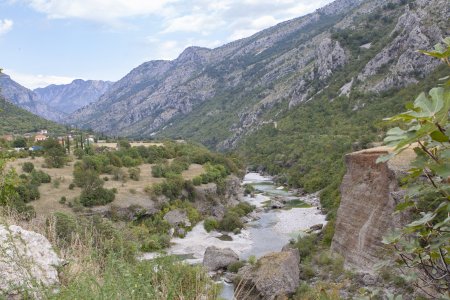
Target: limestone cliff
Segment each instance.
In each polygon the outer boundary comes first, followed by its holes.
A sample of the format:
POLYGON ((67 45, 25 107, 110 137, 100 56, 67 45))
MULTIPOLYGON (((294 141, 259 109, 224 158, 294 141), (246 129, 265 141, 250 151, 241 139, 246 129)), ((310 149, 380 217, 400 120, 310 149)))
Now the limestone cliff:
POLYGON ((386 154, 391 150, 385 147, 380 147, 347 154, 345 160, 347 167, 347 172, 343 179, 341 186, 341 202, 337 214, 335 233, 332 243, 332 250, 341 254, 345 259, 345 265, 365 272, 372 272, 375 264, 383 258, 384 253, 383 249, 382 238, 390 230, 401 225, 404 221, 402 216, 393 213, 397 204, 402 199, 403 193, 398 184, 398 180, 404 173, 414 155, 413 150, 407 150, 400 156, 386 163, 377 164, 376 159, 381 155, 386 154))

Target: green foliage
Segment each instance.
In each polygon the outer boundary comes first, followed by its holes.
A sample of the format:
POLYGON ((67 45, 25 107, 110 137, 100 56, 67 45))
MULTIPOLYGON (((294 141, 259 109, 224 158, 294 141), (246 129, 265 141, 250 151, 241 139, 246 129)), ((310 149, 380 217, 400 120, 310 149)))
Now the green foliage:
MULTIPOLYGON (((388 145, 394 147, 392 154, 380 157, 377 162, 384 162, 397 155, 409 148, 413 148, 416 154, 416 158, 412 163, 406 183, 407 191, 404 201, 397 206, 397 212, 407 211, 412 215, 413 221, 394 233, 384 238, 384 243, 392 246, 400 258, 398 263, 402 266, 419 269, 415 275, 419 278, 416 283, 420 288, 421 283, 425 282, 443 296, 448 294, 450 283, 450 238, 449 234, 450 224, 450 187, 449 183, 450 173, 450 124, 449 120, 450 102, 450 86, 448 81, 444 86, 431 89, 428 95, 421 93, 414 102, 407 105, 408 111, 387 119, 400 125, 389 130, 384 141, 388 145)), ((434 51, 422 51, 426 54, 443 60, 450 68, 450 38, 444 39, 445 45, 437 45, 434 51)))
POLYGON ((50 183, 51 181, 51 176, 43 171, 41 170, 35 171, 37 170, 32 170, 31 174, 30 183, 32 184, 39 185, 43 183, 50 183))
POLYGON ((223 218, 219 222, 218 228, 223 231, 232 232, 236 229, 241 229, 244 225, 240 219, 245 216, 254 210, 254 206, 253 206, 246 202, 242 202, 237 205, 233 207, 228 208, 225 213, 223 218))
POLYGON ((142 171, 138 168, 136 167, 134 168, 129 168, 128 171, 130 180, 131 179, 137 181, 139 181, 140 177, 140 172, 142 171))
POLYGON ((66 285, 60 288, 59 292, 55 294, 49 294, 49 299, 67 300, 76 299, 152 299, 158 300, 167 299, 198 299, 202 297, 206 299, 217 299, 220 288, 214 284, 203 269, 199 266, 190 266, 170 257, 161 258, 150 261, 130 262, 125 261, 116 255, 111 255, 107 257, 104 270, 100 273, 101 279, 99 279, 99 275, 92 272, 82 272, 79 277, 72 280, 66 285))
POLYGON ((115 195, 113 191, 102 187, 97 187, 93 189, 85 189, 81 192, 80 199, 80 203, 87 207, 90 207, 98 205, 104 205, 109 203, 113 201, 115 197, 115 195))
POLYGON ((212 231, 212 230, 216 230, 219 226, 219 223, 217 219, 212 217, 211 217, 204 219, 204 228, 208 233, 212 231))
POLYGON ((245 262, 243 261, 236 261, 238 262, 234 262, 227 266, 227 271, 233 273, 237 273, 241 267, 242 268, 245 264, 245 262))
POLYGON ((64 148, 57 140, 49 138, 43 142, 45 160, 47 168, 60 168, 64 167, 66 160, 66 153, 64 148))
POLYGON ((55 123, 44 119, 14 105, 7 101, 2 97, 0 97, 0 135, 7 134, 11 133, 22 134, 29 132, 36 132, 44 128, 48 129, 50 131, 57 134, 66 132, 64 126, 55 123))
POLYGON ((180 175, 173 175, 165 179, 163 183, 153 185, 152 190, 155 195, 164 195, 171 200, 177 199, 181 194, 182 191, 184 187, 185 182, 182 176, 180 175))
POLYGON ((17 138, 13 141, 12 146, 15 148, 25 148, 27 147, 27 143, 25 139, 21 137, 17 138))
POLYGON ((31 162, 25 162, 22 166, 22 170, 27 173, 31 173, 34 169, 34 164, 31 162))

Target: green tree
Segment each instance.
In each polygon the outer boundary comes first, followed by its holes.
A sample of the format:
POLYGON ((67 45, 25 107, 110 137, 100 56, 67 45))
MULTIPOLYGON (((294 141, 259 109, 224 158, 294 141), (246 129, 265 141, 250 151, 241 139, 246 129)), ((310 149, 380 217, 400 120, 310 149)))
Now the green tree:
POLYGON ((64 165, 66 161, 66 155, 64 147, 55 139, 50 138, 43 142, 45 160, 48 168, 62 168, 64 165))
MULTIPOLYGON (((389 130, 385 139, 386 144, 394 147, 394 153, 379 158, 378 162, 384 162, 405 150, 412 147, 416 154, 407 178, 407 193, 404 200, 396 209, 400 212, 406 210, 413 216, 413 221, 392 234, 384 238, 384 242, 394 248, 399 257, 399 263, 414 270, 419 279, 415 281, 415 285, 427 292, 423 285, 430 287, 445 297, 449 297, 450 285, 450 139, 450 125, 449 121, 450 99, 450 80, 431 90, 428 95, 424 93, 420 94, 413 103, 407 105, 408 111, 387 119, 400 125, 389 130)), ((443 45, 436 45, 434 51, 420 51, 425 54, 441 59, 450 67, 450 38, 446 38, 443 45)))

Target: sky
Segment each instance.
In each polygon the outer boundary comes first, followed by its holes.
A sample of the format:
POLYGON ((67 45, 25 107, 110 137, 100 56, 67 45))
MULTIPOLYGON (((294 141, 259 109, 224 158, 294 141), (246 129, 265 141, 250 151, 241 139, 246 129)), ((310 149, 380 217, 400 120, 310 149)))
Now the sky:
POLYGON ((156 0, 0 0, 0 68, 14 80, 28 88, 44 87, 50 84, 67 84, 76 78, 117 81, 143 62, 159 59, 175 59, 186 47, 195 46, 214 48, 235 40, 246 37, 283 21, 304 15, 331 2, 332 0, 156 0))

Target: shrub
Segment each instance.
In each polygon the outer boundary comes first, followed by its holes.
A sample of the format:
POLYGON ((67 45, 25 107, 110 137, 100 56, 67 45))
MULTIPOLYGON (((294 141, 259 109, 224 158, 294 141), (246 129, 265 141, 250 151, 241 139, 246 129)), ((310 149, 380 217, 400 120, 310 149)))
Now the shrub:
POLYGON ((67 200, 65 196, 62 196, 59 201, 60 204, 65 204, 67 200))
POLYGON ((195 186, 198 186, 202 184, 202 177, 198 176, 194 177, 192 181, 195 186))
POLYGON ((25 184, 20 184, 17 188, 17 192, 20 198, 21 199, 26 203, 36 200, 40 198, 40 194, 37 185, 36 185, 29 183, 23 183, 25 184))
POLYGON ((204 224, 204 228, 208 233, 212 231, 213 230, 217 229, 219 227, 219 223, 218 220, 212 217, 208 217, 210 218, 205 219, 204 224))
POLYGON ((27 173, 31 173, 34 169, 34 164, 30 162, 25 162, 22 166, 22 170, 27 173))
POLYGON ((51 179, 50 175, 40 170, 39 171, 33 170, 31 173, 31 178, 30 182, 33 184, 39 185, 42 183, 50 183, 51 181, 51 179))
POLYGON ((140 174, 141 170, 139 168, 135 167, 133 168, 129 168, 128 171, 130 179, 137 181, 139 181, 140 177, 140 174))
POLYGON ((231 212, 227 211, 222 220, 219 223, 219 229, 225 231, 232 232, 234 229, 243 227, 243 224, 239 216, 239 215, 234 212, 231 212))
POLYGON ((58 179, 57 179, 53 181, 53 184, 52 184, 54 188, 59 188, 60 184, 60 180, 58 179))
POLYGON ((251 255, 248 259, 248 261, 251 265, 255 265, 257 263, 257 259, 255 255, 251 255))
POLYGON ((246 264, 245 263, 244 261, 236 261, 238 262, 234 262, 229 265, 228 264, 227 271, 233 273, 237 273, 241 267, 242 267, 246 264))
POLYGON ((245 184, 244 187, 244 195, 247 196, 253 194, 255 191, 255 189, 253 185, 249 184, 245 184))
POLYGON ((70 183, 69 186, 69 190, 73 190, 75 188, 75 184, 74 183, 70 183))
POLYGON ((107 204, 111 202, 115 199, 115 195, 113 191, 111 190, 105 189, 102 187, 96 187, 98 188, 90 189, 84 189, 81 194, 80 197, 80 202, 83 206, 90 207, 98 205, 103 205, 107 204))

